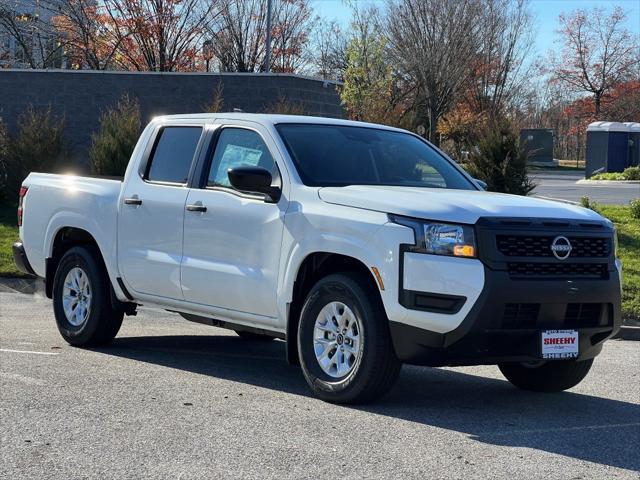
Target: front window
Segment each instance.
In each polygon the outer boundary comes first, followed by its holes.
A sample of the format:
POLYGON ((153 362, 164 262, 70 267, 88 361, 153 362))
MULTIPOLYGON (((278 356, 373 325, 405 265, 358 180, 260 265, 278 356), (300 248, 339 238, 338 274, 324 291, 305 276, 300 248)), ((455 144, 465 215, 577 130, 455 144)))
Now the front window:
POLYGON ((228 176, 228 169, 246 166, 265 168, 275 176, 275 163, 266 145, 258 133, 250 130, 237 128, 224 128, 220 134, 216 147, 207 183, 208 188, 219 186, 232 188, 228 176))
POLYGON ((405 133, 373 128, 336 125, 302 124, 278 124, 277 128, 292 158, 305 185, 316 186, 376 185, 477 190, 467 178, 441 154, 434 148, 412 135, 405 133))

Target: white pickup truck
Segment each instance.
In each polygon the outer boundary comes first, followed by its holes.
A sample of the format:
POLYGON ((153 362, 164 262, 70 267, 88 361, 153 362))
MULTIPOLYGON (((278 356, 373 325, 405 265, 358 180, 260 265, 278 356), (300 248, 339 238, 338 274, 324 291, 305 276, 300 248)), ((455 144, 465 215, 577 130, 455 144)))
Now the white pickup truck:
POLYGON ((611 222, 588 209, 534 198, 490 193, 438 149, 410 132, 379 125, 323 118, 223 113, 158 117, 144 129, 122 181, 86 177, 31 173, 20 191, 20 241, 14 245, 14 256, 20 269, 44 278, 60 333, 72 346, 104 345, 116 336, 125 314, 134 314, 138 305, 155 305, 180 314, 188 319, 234 330, 249 341, 284 339, 289 362, 299 363, 310 388, 323 400, 346 403, 372 401, 390 390, 403 363, 432 366, 496 364, 513 385, 534 391, 559 391, 573 387, 585 377, 602 346, 620 327, 621 266, 615 256, 616 234, 611 222))

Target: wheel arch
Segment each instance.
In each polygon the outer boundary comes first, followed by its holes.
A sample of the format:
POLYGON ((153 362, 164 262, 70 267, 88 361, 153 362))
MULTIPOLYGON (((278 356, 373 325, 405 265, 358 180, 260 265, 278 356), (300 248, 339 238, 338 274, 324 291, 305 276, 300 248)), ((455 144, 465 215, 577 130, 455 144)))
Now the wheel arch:
POLYGON ((335 273, 356 272, 362 273, 368 278, 376 292, 380 294, 379 286, 373 273, 364 261, 353 256, 341 253, 326 251, 318 251, 307 254, 298 266, 292 288, 291 297, 287 310, 286 339, 287 361, 291 364, 298 364, 297 337, 297 331, 300 318, 298 318, 307 295, 313 286, 322 278, 335 273))
MULTIPOLYGON (((104 267, 113 292, 117 296, 116 292, 120 291, 119 287, 112 277, 103 249, 93 234, 84 228, 70 225, 66 225, 58 228, 50 237, 50 244, 46 250, 47 254, 45 269, 45 293, 48 298, 52 298, 53 286, 56 272, 61 259, 68 250, 74 247, 81 246, 87 246, 96 248, 100 256, 99 260, 104 267)), ((114 298, 114 303, 118 302, 118 298, 114 298)))

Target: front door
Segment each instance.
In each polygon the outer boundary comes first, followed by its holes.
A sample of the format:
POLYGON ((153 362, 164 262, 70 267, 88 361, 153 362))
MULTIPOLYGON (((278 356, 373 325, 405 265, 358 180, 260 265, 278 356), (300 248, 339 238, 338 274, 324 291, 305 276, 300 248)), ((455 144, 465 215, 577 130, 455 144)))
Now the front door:
POLYGON ((187 182, 202 132, 202 126, 166 126, 157 132, 154 144, 142 172, 130 172, 122 194, 118 223, 118 266, 127 287, 135 292, 173 299, 183 299, 180 280, 180 265, 182 257, 183 226, 186 200, 188 193, 187 182))
POLYGON ((245 165, 262 167, 272 171, 275 183, 282 181, 272 153, 275 147, 267 134, 250 128, 222 125, 217 134, 216 145, 204 173, 202 188, 192 188, 188 194, 184 225, 184 242, 182 266, 182 286, 185 300, 199 304, 271 317, 277 317, 276 294, 281 244, 287 201, 284 194, 277 204, 266 203, 263 196, 243 193, 236 190, 231 186, 227 174, 229 168, 245 165))

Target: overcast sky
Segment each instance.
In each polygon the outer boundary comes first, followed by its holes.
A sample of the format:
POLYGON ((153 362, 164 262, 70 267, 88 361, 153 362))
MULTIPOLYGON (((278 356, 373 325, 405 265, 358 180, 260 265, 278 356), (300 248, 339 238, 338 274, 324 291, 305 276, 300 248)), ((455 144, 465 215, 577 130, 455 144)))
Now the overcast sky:
MULTIPOLYGON (((627 26, 636 35, 640 34, 640 0, 531 0, 530 8, 535 17, 536 37, 535 54, 544 54, 554 46, 555 32, 558 26, 558 16, 562 13, 581 8, 590 9, 594 7, 601 7, 610 11, 614 6, 619 5, 628 13, 627 26)), ((350 9, 340 0, 315 0, 313 4, 317 13, 330 20, 335 19, 344 24, 348 24, 350 17, 350 9)), ((360 0, 361 4, 373 4, 383 7, 385 0, 360 0)))

